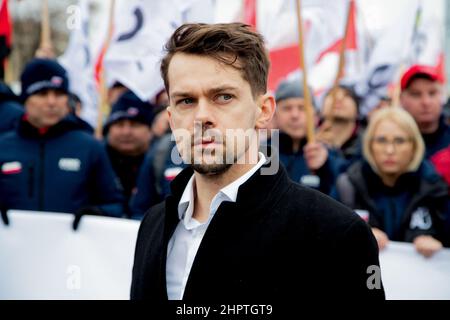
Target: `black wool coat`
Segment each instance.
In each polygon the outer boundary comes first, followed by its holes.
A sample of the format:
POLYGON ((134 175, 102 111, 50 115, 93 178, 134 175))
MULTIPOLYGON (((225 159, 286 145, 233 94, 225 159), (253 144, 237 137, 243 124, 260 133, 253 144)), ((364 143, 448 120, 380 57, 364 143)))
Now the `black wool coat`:
MULTIPOLYGON (((367 224, 348 208, 319 192, 290 181, 284 169, 281 165, 276 175, 261 175, 261 168, 240 187, 236 202, 223 202, 212 219, 200 245, 191 269, 183 297, 184 301, 213 303, 244 302, 296 301, 300 298, 319 300, 328 299, 385 299, 381 278, 378 289, 372 286, 377 283, 372 276, 379 265, 377 244, 367 224)), ((135 253, 131 290, 131 299, 150 300, 154 303, 167 300, 166 277, 166 260, 168 243, 179 221, 177 210, 178 202, 193 171, 187 167, 172 183, 172 194, 163 202, 150 209, 145 216, 139 229, 135 253)))

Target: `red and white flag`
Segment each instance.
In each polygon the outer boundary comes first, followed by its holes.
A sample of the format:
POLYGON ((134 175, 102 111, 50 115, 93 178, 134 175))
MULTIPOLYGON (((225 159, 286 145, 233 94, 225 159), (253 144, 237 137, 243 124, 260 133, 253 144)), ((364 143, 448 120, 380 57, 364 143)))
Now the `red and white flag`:
MULTIPOLYGON (((345 78, 349 79, 357 74, 361 74, 361 70, 364 66, 361 48, 364 43, 360 38, 358 30, 357 8, 353 0, 336 0, 332 1, 318 0, 308 0, 302 2, 302 15, 304 27, 304 46, 305 62, 308 70, 309 82, 317 96, 330 89, 334 82, 338 69, 340 48, 344 38, 350 4, 352 6, 349 29, 346 45, 346 68, 344 72, 345 78)), ((271 62, 271 70, 269 76, 269 89, 274 90, 282 79, 299 70, 298 32, 296 8, 295 0, 260 0, 256 2, 257 10, 256 25, 258 30, 264 36, 269 50, 271 62)))

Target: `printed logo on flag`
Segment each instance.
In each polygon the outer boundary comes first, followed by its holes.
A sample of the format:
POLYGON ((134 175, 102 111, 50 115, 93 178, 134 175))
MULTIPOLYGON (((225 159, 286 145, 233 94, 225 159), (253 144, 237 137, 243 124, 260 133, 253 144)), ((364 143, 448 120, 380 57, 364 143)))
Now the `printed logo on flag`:
POLYGON ((1 167, 1 170, 2 174, 16 174, 21 172, 22 171, 22 167, 21 163, 17 161, 12 161, 14 162, 8 162, 4 163, 1 167))
POLYGON ((60 169, 64 171, 78 172, 79 171, 81 166, 81 162, 79 159, 75 158, 61 158, 58 163, 59 170, 60 169))
POLYGON ((171 181, 184 169, 180 167, 172 167, 174 168, 169 168, 164 171, 164 176, 167 181, 171 181))

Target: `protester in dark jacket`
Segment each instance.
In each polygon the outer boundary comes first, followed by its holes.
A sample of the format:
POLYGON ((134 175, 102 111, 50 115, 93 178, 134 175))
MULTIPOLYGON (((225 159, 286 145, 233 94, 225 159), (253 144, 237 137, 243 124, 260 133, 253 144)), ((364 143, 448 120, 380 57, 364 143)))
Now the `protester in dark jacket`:
POLYGON ((22 96, 25 103, 25 113, 16 130, 8 132, 0 137, 0 164, 1 168, 0 179, 0 209, 17 209, 76 213, 89 213, 121 216, 123 212, 123 198, 118 183, 102 145, 80 127, 78 122, 69 111, 67 104, 67 95, 68 81, 65 70, 55 61, 40 59, 34 59, 26 66, 21 78, 22 82, 22 96))
POLYGON ((443 84, 444 80, 439 72, 436 68, 422 65, 414 65, 404 73, 401 79, 401 104, 414 118, 419 128, 425 142, 426 150, 425 158, 430 159, 434 154, 450 145, 450 127, 445 121, 443 111, 442 96, 443 98, 443 84))
POLYGON ((130 206, 133 218, 142 219, 143 215, 147 211, 153 206, 165 199, 170 193, 170 184, 174 179, 186 166, 182 161, 177 151, 175 142, 171 138, 172 134, 168 133, 159 140, 154 147, 146 156, 139 172, 135 194, 131 197, 130 206))
POLYGON ((352 164, 362 158, 362 134, 364 130, 359 112, 359 99, 354 91, 351 87, 341 84, 334 89, 329 91, 325 97, 321 112, 321 122, 318 129, 317 135, 317 139, 336 151, 336 152, 343 160, 343 164, 339 171, 343 172, 352 164))
POLYGON ((355 210, 362 216, 367 219, 373 230, 381 249, 387 245, 388 240, 413 242, 420 253, 426 256, 430 256, 442 247, 443 235, 443 220, 448 195, 446 184, 428 162, 423 162, 424 144, 413 118, 401 108, 390 108, 376 112, 370 121, 364 141, 364 156, 366 161, 357 162, 349 168, 347 172, 338 178, 337 186, 341 201, 355 210))
POLYGON ((20 103, 19 99, 5 83, 0 82, 0 133, 8 131, 15 128, 24 112, 23 106, 20 103))
POLYGON ((115 172, 121 182, 124 192, 126 207, 126 213, 129 218, 131 214, 128 205, 129 199, 136 190, 136 185, 138 174, 146 154, 150 147, 152 141, 153 135, 151 127, 154 116, 153 105, 140 99, 132 92, 128 91, 120 96, 113 106, 110 114, 104 127, 104 135, 106 138, 106 150, 115 172))
POLYGON ((191 166, 181 172, 171 184, 172 193, 164 202, 153 207, 146 215, 141 224, 137 239, 131 289, 131 299, 146 299, 151 303, 158 304, 167 299, 218 303, 254 301, 269 303, 273 301, 298 302, 301 297, 317 300, 340 299, 348 301, 355 299, 384 299, 384 293, 380 273, 375 284, 369 278, 374 269, 379 271, 378 254, 375 240, 367 225, 349 209, 317 191, 303 187, 289 179, 282 165, 277 170, 259 149, 258 129, 266 128, 275 111, 274 96, 266 91, 269 62, 262 37, 242 23, 212 25, 204 24, 186 24, 177 29, 166 46, 168 53, 162 60, 161 69, 170 99, 168 111, 171 126, 181 158, 191 166))
POLYGON ((300 78, 294 78, 283 81, 278 87, 276 91, 276 99, 277 107, 275 115, 276 123, 280 130, 279 141, 279 157, 282 164, 286 167, 289 177, 294 181, 313 188, 329 195, 334 195, 334 191, 335 179, 337 178, 339 166, 343 161, 334 157, 324 144, 320 142, 312 142, 308 143, 306 137, 306 113, 304 103, 304 93, 302 88, 302 82, 300 78))

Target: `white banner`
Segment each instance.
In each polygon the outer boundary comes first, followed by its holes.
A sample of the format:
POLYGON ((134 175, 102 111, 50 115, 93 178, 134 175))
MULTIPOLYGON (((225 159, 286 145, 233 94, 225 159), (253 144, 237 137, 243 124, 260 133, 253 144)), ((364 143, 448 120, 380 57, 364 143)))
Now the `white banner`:
MULTIPOLYGON (((10 219, 10 225, 6 226, 0 221, 0 300, 5 299, 129 299, 135 244, 139 222, 114 218, 84 216, 77 231, 72 230, 73 215, 67 214, 18 211, 11 211, 8 215, 10 219)), ((427 259, 418 254, 410 243, 391 242, 386 249, 381 252, 380 257, 382 278, 387 298, 392 300, 401 299, 450 299, 450 249, 444 249, 431 258, 427 259)))
POLYGON ((83 217, 77 231, 72 231, 73 214, 14 211, 8 212, 10 226, 5 226, 0 220, 0 299, 129 299, 133 258, 139 222, 122 219, 91 216, 83 217))
POLYGON ((446 300, 450 299, 450 249, 443 249, 430 258, 426 258, 417 253, 412 244, 408 243, 390 242, 386 248, 380 254, 380 263, 382 278, 387 300, 446 300))

